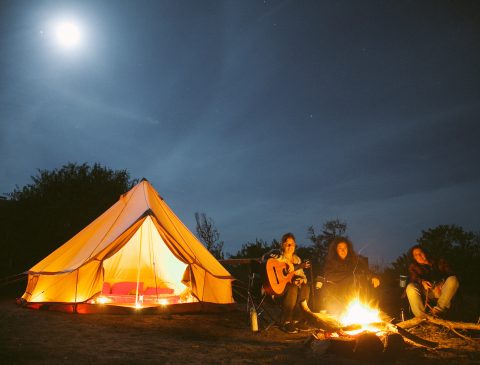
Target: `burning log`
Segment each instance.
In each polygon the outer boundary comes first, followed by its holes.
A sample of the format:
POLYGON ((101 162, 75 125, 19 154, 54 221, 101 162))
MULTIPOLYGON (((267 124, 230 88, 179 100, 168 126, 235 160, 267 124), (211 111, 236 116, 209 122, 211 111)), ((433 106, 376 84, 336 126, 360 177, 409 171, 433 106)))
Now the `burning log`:
POLYGON ((328 333, 324 334, 313 334, 305 341, 305 345, 310 347, 313 352, 317 355, 323 355, 328 353, 343 356, 349 358, 356 358, 364 361, 375 362, 384 359, 395 359, 403 354, 405 347, 405 343, 401 335, 393 333, 389 333, 385 336, 378 336, 375 334, 366 332, 353 336, 346 335, 337 337, 328 337, 328 333))
MULTIPOLYGON (((357 323, 353 323, 344 325, 341 324, 338 319, 332 316, 327 313, 315 313, 310 310, 306 301, 303 301, 300 306, 304 315, 311 324, 322 330, 333 333, 336 332, 344 332, 360 330, 363 328, 362 324, 357 323)), ((385 322, 374 322, 369 325, 379 328, 385 327, 385 322)))
POLYGON ((325 313, 314 313, 310 310, 306 301, 303 301, 300 306, 302 311, 309 322, 310 323, 320 329, 330 332, 334 332, 338 331, 341 327, 340 323, 333 317, 325 313))
POLYGON ((427 340, 409 332, 405 329, 382 319, 379 311, 361 303, 357 298, 351 302, 346 313, 339 320, 325 313, 312 313, 305 302, 301 306, 304 313, 308 318, 315 320, 320 329, 312 340, 305 342, 317 353, 323 353, 327 352, 356 357, 361 360, 374 361, 384 357, 388 358, 397 357, 404 352, 406 341, 416 346, 431 348, 437 347, 438 343, 427 340))

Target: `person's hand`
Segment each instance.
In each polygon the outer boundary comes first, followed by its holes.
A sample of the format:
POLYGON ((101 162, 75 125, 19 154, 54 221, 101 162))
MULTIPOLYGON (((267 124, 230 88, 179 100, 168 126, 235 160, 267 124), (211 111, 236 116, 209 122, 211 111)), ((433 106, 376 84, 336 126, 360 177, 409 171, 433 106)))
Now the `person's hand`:
POLYGON ((303 282, 302 278, 298 277, 294 279, 293 284, 295 284, 297 286, 301 286, 302 282, 303 282))
POLYGON ((291 263, 287 263, 288 265, 288 272, 290 272, 294 271, 294 265, 291 263))
POLYGON ((372 279, 371 279, 373 287, 376 288, 380 285, 380 280, 376 277, 372 277, 372 279))
POLYGON ((425 280, 421 280, 423 281, 421 282, 423 287, 424 287, 425 290, 428 290, 432 288, 433 286, 431 282, 425 280))

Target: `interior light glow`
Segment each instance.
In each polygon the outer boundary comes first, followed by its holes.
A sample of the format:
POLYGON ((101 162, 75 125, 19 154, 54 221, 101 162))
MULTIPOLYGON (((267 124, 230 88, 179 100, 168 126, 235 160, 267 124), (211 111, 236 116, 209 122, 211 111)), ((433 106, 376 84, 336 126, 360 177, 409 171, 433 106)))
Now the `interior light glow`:
POLYGON ((99 296, 96 300, 98 304, 105 304, 109 302, 109 299, 105 297, 100 296, 100 298, 99 296))

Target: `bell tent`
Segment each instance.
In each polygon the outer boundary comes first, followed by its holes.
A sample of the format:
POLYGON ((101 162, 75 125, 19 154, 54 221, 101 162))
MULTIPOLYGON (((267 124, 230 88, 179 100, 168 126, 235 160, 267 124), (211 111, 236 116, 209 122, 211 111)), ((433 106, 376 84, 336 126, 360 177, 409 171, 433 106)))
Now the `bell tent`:
POLYGON ((21 301, 29 307, 61 310, 83 313, 103 311, 107 308, 122 312, 129 308, 148 308, 155 311, 198 311, 224 308, 233 303, 231 283, 233 279, 229 273, 197 239, 173 212, 148 181, 144 179, 121 197, 116 203, 76 235, 29 270, 27 287, 21 301))

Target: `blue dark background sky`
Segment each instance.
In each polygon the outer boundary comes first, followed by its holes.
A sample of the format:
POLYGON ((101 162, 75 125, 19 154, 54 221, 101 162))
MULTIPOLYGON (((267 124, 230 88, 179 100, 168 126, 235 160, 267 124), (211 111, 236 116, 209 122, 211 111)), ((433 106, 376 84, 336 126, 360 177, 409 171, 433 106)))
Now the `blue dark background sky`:
POLYGON ((307 227, 312 225, 319 231, 325 220, 339 218, 346 221, 355 246, 374 261, 388 263, 409 248, 425 229, 441 224, 458 224, 468 230, 479 231, 480 185, 480 5, 474 1, 20 1, 6 0, 0 1, 0 194, 27 184, 38 169, 55 169, 68 162, 97 162, 115 169, 127 169, 134 178, 147 177, 183 221, 194 231, 194 212, 204 212, 215 220, 227 252, 234 253, 247 241, 278 238, 287 230, 295 233, 300 244, 307 244, 307 227), (85 34, 80 48, 68 51, 56 45, 52 32, 52 22, 66 17, 75 18, 85 34))

